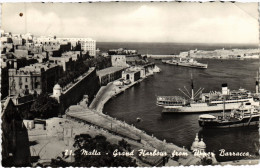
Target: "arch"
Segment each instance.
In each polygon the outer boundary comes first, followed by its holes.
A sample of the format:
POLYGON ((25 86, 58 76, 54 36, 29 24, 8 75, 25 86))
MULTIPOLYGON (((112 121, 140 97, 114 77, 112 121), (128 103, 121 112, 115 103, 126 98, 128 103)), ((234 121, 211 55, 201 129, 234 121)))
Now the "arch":
POLYGON ((130 79, 130 75, 128 73, 126 76, 127 81, 128 80, 130 79))

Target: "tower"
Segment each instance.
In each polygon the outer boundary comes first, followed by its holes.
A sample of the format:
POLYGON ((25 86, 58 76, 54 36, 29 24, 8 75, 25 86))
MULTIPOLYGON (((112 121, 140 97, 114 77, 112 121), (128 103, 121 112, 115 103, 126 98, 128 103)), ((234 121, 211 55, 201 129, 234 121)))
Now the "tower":
POLYGON ((61 95, 61 88, 59 84, 56 84, 53 88, 53 97, 58 100, 59 103, 59 99, 61 95))

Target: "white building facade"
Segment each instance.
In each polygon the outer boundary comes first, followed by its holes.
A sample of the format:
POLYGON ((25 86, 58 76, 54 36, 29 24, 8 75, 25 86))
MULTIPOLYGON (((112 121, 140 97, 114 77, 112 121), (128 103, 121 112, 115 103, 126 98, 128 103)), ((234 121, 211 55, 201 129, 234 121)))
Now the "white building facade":
POLYGON ((90 38, 87 38, 82 41, 81 42, 81 49, 84 51, 88 51, 90 56, 94 56, 95 58, 96 54, 96 40, 94 40, 90 38))

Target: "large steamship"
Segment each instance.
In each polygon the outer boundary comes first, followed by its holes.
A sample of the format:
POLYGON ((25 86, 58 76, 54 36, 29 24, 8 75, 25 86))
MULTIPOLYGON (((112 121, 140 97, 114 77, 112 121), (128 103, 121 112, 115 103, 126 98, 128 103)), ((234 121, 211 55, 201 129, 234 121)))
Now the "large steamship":
MULTIPOLYGON (((202 93, 203 89, 200 88, 195 94, 194 92, 193 85, 193 81, 191 78, 191 93, 190 95, 185 87, 186 93, 180 89, 179 89, 182 93, 188 97, 188 99, 178 96, 157 96, 157 106, 163 107, 162 113, 198 113, 219 112, 223 111, 224 105, 226 111, 230 111, 239 107, 243 102, 249 102, 253 105, 259 106, 259 100, 256 100, 251 92, 245 89, 232 90, 228 89, 228 84, 222 84, 222 91, 212 91, 208 93, 202 93)), ((259 89, 258 84, 258 80, 256 85, 257 94, 259 89)))

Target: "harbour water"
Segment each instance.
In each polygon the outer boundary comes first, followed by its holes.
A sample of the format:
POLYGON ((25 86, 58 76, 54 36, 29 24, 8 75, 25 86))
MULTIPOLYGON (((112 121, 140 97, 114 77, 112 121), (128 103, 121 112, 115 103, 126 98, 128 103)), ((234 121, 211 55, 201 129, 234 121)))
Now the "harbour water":
MULTIPOLYGON (((196 133, 199 133, 199 136, 203 138, 207 146, 207 151, 216 153, 218 161, 224 161, 241 159, 244 157, 223 157, 219 156, 220 149, 223 149, 228 152, 248 152, 254 156, 259 148, 259 134, 257 128, 242 128, 222 129, 202 130, 198 124, 198 118, 200 114, 179 115, 173 114, 169 114, 165 115, 161 114, 162 108, 156 106, 156 95, 178 95, 183 96, 181 92, 177 90, 185 86, 190 89, 190 74, 193 73, 195 91, 201 87, 206 89, 202 92, 216 91, 214 90, 221 91, 221 83, 228 83, 228 87, 231 89, 237 89, 241 87, 245 88, 251 91, 255 91, 255 78, 259 65, 257 60, 226 60, 202 59, 198 62, 208 63, 208 69, 196 69, 184 67, 180 67, 163 64, 158 60, 153 60, 162 70, 162 72, 149 77, 137 85, 127 90, 123 93, 112 99, 105 105, 104 112, 116 118, 124 121, 146 131, 148 134, 153 135, 162 140, 164 139, 168 142, 171 142, 179 146, 189 148, 194 140, 196 133), (137 117, 141 118, 141 122, 136 122, 137 117)), ((216 115, 221 113, 212 113, 216 115)))
POLYGON ((248 44, 244 45, 240 44, 210 44, 194 43, 196 44, 190 43, 158 43, 150 42, 152 43, 132 42, 97 42, 97 48, 98 48, 102 51, 106 51, 110 49, 114 49, 123 48, 136 50, 141 54, 154 54, 163 55, 178 54, 181 52, 198 49, 199 50, 207 50, 224 49, 222 48, 229 49, 233 49, 237 48, 241 49, 256 48, 259 46, 257 44, 253 45, 254 44, 248 44))

